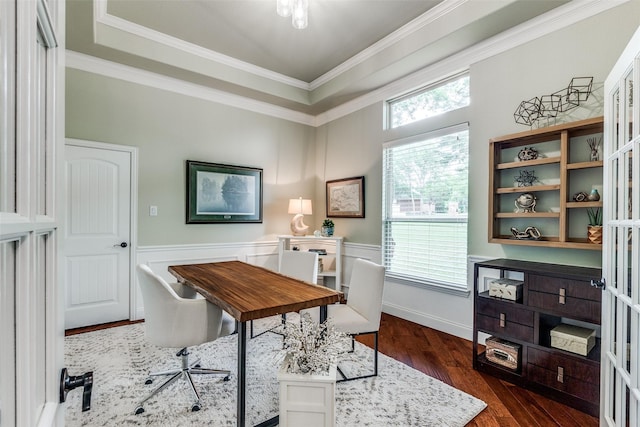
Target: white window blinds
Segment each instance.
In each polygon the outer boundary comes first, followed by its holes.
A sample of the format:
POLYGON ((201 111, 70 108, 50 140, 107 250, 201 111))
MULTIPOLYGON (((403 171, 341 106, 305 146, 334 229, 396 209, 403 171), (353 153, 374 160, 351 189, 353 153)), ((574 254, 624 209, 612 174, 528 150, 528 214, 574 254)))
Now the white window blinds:
POLYGON ((467 290, 467 224, 468 202, 468 124, 464 124, 389 143, 383 149, 383 256, 388 275, 411 281, 458 290, 467 290))

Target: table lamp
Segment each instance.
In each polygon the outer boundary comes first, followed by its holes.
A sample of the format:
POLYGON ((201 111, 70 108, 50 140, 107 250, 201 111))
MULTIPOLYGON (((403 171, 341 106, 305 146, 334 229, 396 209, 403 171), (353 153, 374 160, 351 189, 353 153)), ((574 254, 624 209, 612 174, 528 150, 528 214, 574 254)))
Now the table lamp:
POLYGON ((303 199, 301 197, 297 199, 290 199, 288 211, 289 214, 295 214, 291 222, 290 227, 293 235, 300 236, 305 236, 309 228, 310 227, 303 223, 303 218, 305 214, 310 215, 312 214, 312 204, 310 199, 303 199))

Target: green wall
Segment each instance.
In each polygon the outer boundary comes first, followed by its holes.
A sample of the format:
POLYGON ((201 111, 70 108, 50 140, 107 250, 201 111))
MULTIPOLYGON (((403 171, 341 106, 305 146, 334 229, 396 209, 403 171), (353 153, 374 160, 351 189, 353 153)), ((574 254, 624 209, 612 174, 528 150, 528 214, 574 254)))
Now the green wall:
MULTIPOLYGON (((69 68, 66 77, 66 137, 139 147, 138 240, 140 245, 172 245, 198 243, 248 242, 274 239, 277 234, 287 233, 290 216, 286 212, 288 198, 301 196, 314 199, 314 215, 304 221, 313 228, 319 228, 325 212, 325 180, 365 175, 366 215, 365 219, 336 219, 336 234, 346 236, 349 242, 379 245, 381 241, 381 159, 383 142, 422 131, 420 124, 392 132, 383 130, 383 103, 379 102, 314 129, 307 126, 163 90, 69 68), (263 224, 185 225, 185 163, 186 159, 264 168, 264 220, 263 224), (159 215, 153 218, 148 215, 148 205, 158 205, 159 215)), ((595 251, 529 248, 487 243, 488 204, 488 141, 491 137, 529 129, 514 122, 513 112, 521 101, 566 87, 573 76, 593 76, 597 85, 593 96, 602 98, 602 84, 617 57, 640 22, 640 2, 630 2, 589 19, 472 65, 470 69, 472 104, 466 113, 471 132, 469 254, 559 262, 582 265, 600 265, 600 253, 595 251)), ((580 111, 585 117, 601 115, 602 111, 580 111)))
MULTIPOLYGON (((288 199, 301 196, 311 199, 315 188, 313 128, 303 125, 163 90, 73 69, 66 69, 66 137, 138 147, 139 168, 138 201, 138 244, 142 246, 205 243, 245 242, 274 239, 276 235, 289 233, 288 199), (192 160, 263 168, 263 224, 185 224, 185 160, 192 160), (149 217, 149 205, 158 206, 158 216, 149 217)), ((308 224, 314 224, 314 217, 306 218, 308 224)))
MULTIPOLYGON (((601 253, 596 251, 538 248, 492 244, 488 244, 488 142, 491 137, 528 130, 531 128, 515 123, 513 114, 520 102, 567 87, 573 76, 594 76, 595 89, 586 108, 578 108, 562 120, 569 121, 602 115, 603 81, 640 22, 640 2, 630 2, 584 21, 471 65, 470 69, 471 103, 467 118, 470 124, 470 163, 469 254, 490 257, 505 257, 538 261, 597 266, 601 265, 601 253)), ((322 126, 317 130, 316 141, 320 153, 329 152, 326 162, 317 161, 322 172, 328 179, 365 174, 367 181, 367 221, 341 219, 336 225, 340 234, 347 235, 350 241, 381 244, 381 156, 383 142, 425 131, 417 124, 409 130, 384 131, 382 127, 383 103, 379 103, 322 126)), ((434 121, 436 128, 453 124, 430 119, 434 121)))

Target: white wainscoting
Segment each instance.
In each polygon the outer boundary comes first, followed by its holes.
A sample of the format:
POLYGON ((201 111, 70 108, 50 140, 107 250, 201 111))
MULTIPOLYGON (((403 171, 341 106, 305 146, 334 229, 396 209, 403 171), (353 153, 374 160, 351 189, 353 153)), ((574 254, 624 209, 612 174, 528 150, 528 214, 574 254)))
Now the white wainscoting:
MULTIPOLYGON (((223 243, 203 245, 179 245, 149 246, 139 247, 137 251, 137 263, 142 263, 147 265, 154 271, 170 282, 175 282, 175 278, 168 272, 168 267, 172 265, 201 263, 238 260, 276 270, 278 265, 278 241, 265 241, 263 242, 231 243, 223 243)), ((380 246, 351 243, 345 243, 343 254, 343 283, 342 290, 348 295, 348 285, 353 262, 357 258, 363 258, 377 263, 381 263, 381 251, 380 246)), ((137 290, 131 302, 131 320, 144 319, 144 309, 141 294, 136 280, 135 285, 137 290)))
MULTIPOLYGON (((460 337, 471 340, 473 319, 473 266, 475 262, 487 260, 487 257, 469 256, 468 273, 469 294, 465 296, 454 295, 386 280, 383 302, 383 312, 460 337)), ((167 270, 170 265, 235 260, 239 260, 271 269, 277 270, 278 260, 278 241, 273 241, 258 242, 197 245, 148 246, 137 248, 137 262, 146 264, 168 281, 176 280, 167 270)), ((381 264, 381 246, 345 242, 343 254, 343 281, 342 290, 348 296, 348 285, 354 260, 358 258, 362 258, 381 264)), ((139 288, 132 301, 131 320, 144 319, 144 309, 139 288)), ((481 277, 480 283, 484 283, 485 278, 481 277)))

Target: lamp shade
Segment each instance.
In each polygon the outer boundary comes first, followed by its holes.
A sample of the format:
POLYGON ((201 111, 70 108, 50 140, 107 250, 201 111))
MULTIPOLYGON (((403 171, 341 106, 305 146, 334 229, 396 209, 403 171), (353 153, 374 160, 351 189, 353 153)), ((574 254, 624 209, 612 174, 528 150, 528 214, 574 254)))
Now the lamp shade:
POLYGON ((301 197, 297 199, 290 199, 289 203, 288 214, 295 214, 312 215, 312 203, 310 199, 302 199, 301 197))

